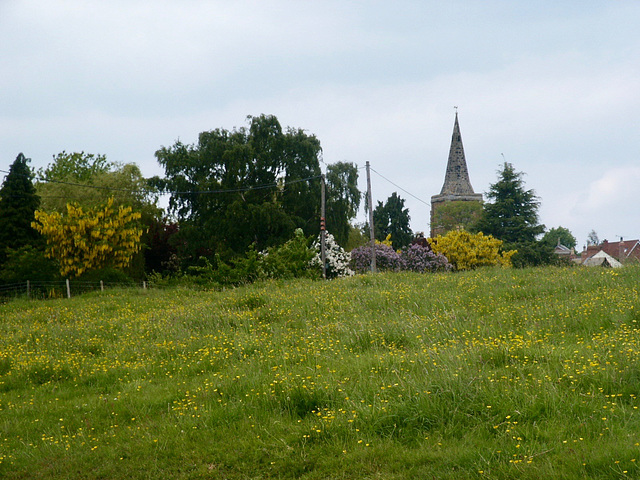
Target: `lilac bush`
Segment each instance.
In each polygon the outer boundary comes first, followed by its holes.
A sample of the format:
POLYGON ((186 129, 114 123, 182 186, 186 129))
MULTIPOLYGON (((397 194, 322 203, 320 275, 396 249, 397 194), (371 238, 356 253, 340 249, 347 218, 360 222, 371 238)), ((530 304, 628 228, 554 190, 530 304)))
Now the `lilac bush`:
MULTIPOLYGON (((452 270, 452 266, 444 255, 440 254, 435 254, 428 245, 413 244, 406 248, 400 253, 395 252, 392 247, 381 243, 376 243, 375 247, 376 257, 376 266, 379 271, 412 271, 421 273, 452 270)), ((352 250, 351 255, 351 266, 358 273, 364 273, 370 271, 371 255, 371 245, 366 245, 352 250)))
MULTIPOLYGON (((391 246, 381 243, 375 243, 376 266, 379 271, 399 271, 403 270, 403 259, 391 246)), ((351 264, 353 269, 358 273, 364 273, 370 270, 371 258, 371 245, 366 245, 352 249, 351 256, 351 264)))
POLYGON ((451 271, 453 268, 444 255, 434 253, 428 245, 425 246, 415 243, 407 247, 403 250, 401 256, 403 260, 403 266, 405 270, 412 271, 420 273, 442 271, 451 271))

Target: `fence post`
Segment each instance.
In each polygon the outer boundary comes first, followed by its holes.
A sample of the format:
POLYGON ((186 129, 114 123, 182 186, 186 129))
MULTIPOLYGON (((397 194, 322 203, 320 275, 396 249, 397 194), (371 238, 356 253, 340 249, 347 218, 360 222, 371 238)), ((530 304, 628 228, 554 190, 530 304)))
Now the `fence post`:
POLYGON ((101 292, 105 291, 104 290, 104 287, 103 280, 100 280, 100 284, 101 292))
POLYGON ((66 279, 67 297, 70 298, 71 298, 70 283, 69 279, 66 279))
POLYGON ((30 299, 30 282, 31 281, 27 280, 27 298, 30 299))
POLYGON ((147 288, 147 286, 146 281, 143 281, 143 290, 146 290, 147 288))

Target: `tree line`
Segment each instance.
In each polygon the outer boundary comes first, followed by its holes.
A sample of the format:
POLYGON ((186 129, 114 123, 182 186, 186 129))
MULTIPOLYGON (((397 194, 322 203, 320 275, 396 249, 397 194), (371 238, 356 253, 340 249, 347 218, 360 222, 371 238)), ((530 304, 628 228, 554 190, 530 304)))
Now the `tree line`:
MULTIPOLYGON (((179 141, 154 153, 165 173, 163 177, 144 178, 137 165, 111 162, 102 154, 60 152, 47 167, 33 171, 23 153, 15 159, 0 189, 0 282, 70 277, 75 278, 143 278, 151 274, 176 275, 208 265, 213 268, 247 260, 247 251, 266 252, 290 242, 298 230, 309 243, 320 234, 322 151, 319 139, 301 129, 282 128, 275 115, 248 116, 248 126, 229 130, 221 128, 200 133, 197 143, 188 146, 179 141), (166 212, 158 206, 160 194, 170 194, 166 212)), ((539 198, 524 186, 522 175, 506 162, 487 195, 490 201, 470 212, 453 205, 438 219, 452 229, 462 222, 472 231, 481 231, 504 241, 505 247, 519 250, 515 258, 521 266, 549 262, 558 236, 567 247, 575 247, 575 238, 562 226, 544 234, 544 226, 538 223, 539 198)), ((342 162, 326 165, 326 225, 338 244, 348 250, 362 245, 368 240, 368 225, 353 224, 363 196, 358 189, 358 167, 351 162, 342 162)), ((378 202, 373 211, 374 231, 379 240, 389 239, 396 251, 408 246, 415 237, 404 200, 395 192, 384 202, 378 202)))

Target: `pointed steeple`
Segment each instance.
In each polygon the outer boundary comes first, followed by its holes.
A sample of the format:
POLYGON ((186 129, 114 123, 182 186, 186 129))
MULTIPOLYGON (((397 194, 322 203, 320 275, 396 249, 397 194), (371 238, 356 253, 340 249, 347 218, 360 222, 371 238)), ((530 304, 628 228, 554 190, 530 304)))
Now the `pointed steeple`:
POLYGON ((453 132, 444 183, 440 195, 475 195, 470 182, 459 125, 457 112, 456 112, 453 132))
POLYGON ((478 205, 482 204, 483 195, 474 193, 470 181, 460 132, 457 109, 444 183, 440 194, 431 197, 431 237, 445 233, 453 228, 463 228, 479 214, 478 205), (447 209, 447 205, 456 204, 455 210, 447 209))

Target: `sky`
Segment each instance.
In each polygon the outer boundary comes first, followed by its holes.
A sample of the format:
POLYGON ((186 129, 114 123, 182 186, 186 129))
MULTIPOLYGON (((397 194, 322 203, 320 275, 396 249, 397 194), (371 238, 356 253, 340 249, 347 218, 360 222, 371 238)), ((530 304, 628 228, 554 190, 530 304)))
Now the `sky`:
MULTIPOLYGON (((394 191, 407 201, 413 230, 429 232, 430 198, 442 189, 456 107, 471 181, 475 193, 487 193, 505 160, 522 173, 526 189, 534 189, 540 200, 540 220, 548 229, 562 225, 575 235, 580 251, 592 229, 601 240, 640 239, 640 28, 640 2, 636 0, 528 0, 371 1, 239 0, 0 0, 0 170, 7 170, 20 151, 30 158, 32 168, 46 167, 57 153, 81 151, 106 155, 109 161, 138 164, 145 176, 165 174, 153 155, 161 146, 196 142, 199 132, 247 126, 247 115, 272 114, 286 127, 300 128, 320 139, 325 164, 348 160, 362 167, 370 161, 373 201, 385 201, 394 191)), ((360 189, 366 190, 365 169, 360 174, 360 189)))

